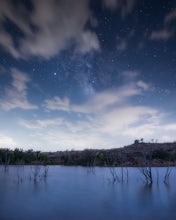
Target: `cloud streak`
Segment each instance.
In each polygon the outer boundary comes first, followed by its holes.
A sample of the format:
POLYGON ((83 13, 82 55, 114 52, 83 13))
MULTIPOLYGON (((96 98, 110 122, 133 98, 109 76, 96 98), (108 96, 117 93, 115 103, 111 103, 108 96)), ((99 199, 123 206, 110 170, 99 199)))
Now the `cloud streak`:
POLYGON ((111 106, 116 106, 126 101, 131 97, 142 94, 142 90, 146 90, 150 87, 147 84, 142 81, 137 81, 137 83, 131 83, 133 84, 127 86, 125 85, 121 87, 117 90, 109 90, 94 94, 93 94, 87 102, 79 105, 71 104, 70 100, 66 97, 67 98, 62 99, 59 97, 55 96, 54 98, 45 100, 44 105, 47 110, 53 110, 70 112, 85 113, 89 113, 102 112, 109 108, 113 107, 111 106))
POLYGON ((166 41, 170 39, 174 34, 174 31, 167 30, 165 27, 164 29, 153 31, 152 32, 150 38, 152 40, 157 40, 166 41))
POLYGON ((122 18, 123 19, 129 14, 132 12, 135 6, 136 2, 136 0, 103 0, 103 6, 112 11, 119 10, 122 18))
POLYGON ((173 21, 176 20, 176 9, 174 9, 165 16, 163 22, 163 28, 162 28, 158 30, 153 30, 150 35, 149 39, 151 40, 160 41, 167 41, 175 35, 176 28, 175 27, 173 24, 173 21))
POLYGON ((28 10, 22 5, 13 6, 10 2, 1 1, 0 18, 0 45, 15 58, 26 58, 30 56, 34 56, 41 57, 45 59, 48 59, 58 54, 64 50, 71 47, 75 48, 75 52, 83 54, 93 51, 100 51, 100 46, 97 34, 85 26, 89 23, 93 27, 97 24, 89 6, 89 0, 76 0, 76 2, 71 0, 59 0, 61 1, 50 0, 52 1, 44 0, 33 1, 32 0, 33 8, 32 12, 28 10), (24 37, 18 38, 18 49, 14 44, 13 37, 4 30, 3 25, 6 17, 19 28, 23 33, 24 37))
POLYGON ((145 131, 142 136, 146 137, 151 136, 154 132, 153 125, 157 123, 156 119, 160 113, 155 109, 144 106, 136 106, 130 105, 130 99, 143 94, 147 90, 151 88, 144 82, 140 80, 130 85, 125 85, 120 88, 116 92, 108 90, 100 93, 96 93, 88 100, 84 103, 78 105, 74 104, 67 98, 62 99, 58 97, 49 100, 45 100, 45 108, 50 111, 65 112, 58 118, 36 120, 23 120, 19 122, 22 126, 36 132, 36 139, 41 140, 41 133, 46 142, 51 145, 58 145, 64 148, 73 147, 79 149, 89 147, 95 147, 99 148, 108 147, 118 147, 123 144, 122 137, 124 138, 133 139, 141 129, 145 131), (68 117, 64 114, 69 114, 70 117, 68 117), (144 124, 143 117, 146 120, 144 124), (35 131, 42 131, 38 133, 35 131), (71 119, 73 116, 74 120, 71 119))
MULTIPOLYGON (((87 113, 81 116, 74 121, 70 120, 66 117, 62 116, 61 118, 53 118, 49 120, 35 120, 31 121, 25 120, 21 125, 26 128, 30 129, 34 134, 33 138, 37 141, 38 145, 41 145, 47 147, 53 146, 55 150, 57 146, 60 150, 76 148, 74 149, 93 148, 107 148, 120 147, 127 143, 127 139, 129 143, 133 142, 135 138, 144 138, 145 140, 158 139, 161 141, 174 141, 174 134, 176 126, 172 124, 163 124, 164 119, 161 112, 153 108, 145 106, 136 106, 124 105, 115 108, 100 112, 95 113, 91 115, 87 113)), ((74 115, 77 113, 71 113, 74 115)))
POLYGON ((105 148, 120 147, 127 143, 126 139, 130 143, 137 138, 144 138, 145 140, 158 139, 162 141, 170 140, 174 140, 174 133, 176 128, 175 124, 164 123, 165 115, 159 110, 155 108, 143 105, 135 105, 130 104, 130 100, 138 96, 144 95, 146 92, 151 91, 151 86, 137 78, 141 75, 135 71, 122 72, 125 80, 125 84, 115 91, 113 90, 108 90, 101 92, 95 92, 88 100, 78 104, 73 103, 68 97, 62 98, 58 96, 45 100, 43 107, 49 114, 55 112, 58 117, 54 117, 29 120, 24 119, 19 121, 19 125, 33 133, 33 139, 37 140, 38 145, 41 145, 47 148, 48 147, 53 146, 53 150, 57 148, 61 150, 76 148, 74 149, 93 148, 105 148))
POLYGON ((37 109, 38 107, 29 102, 27 98, 27 84, 28 84, 30 80, 28 76, 20 71, 14 68, 11 71, 11 76, 12 78, 11 85, 5 88, 4 94, 3 97, 0 98, 1 103, 0 104, 0 108, 6 111, 7 111, 18 108, 22 109, 27 110, 37 109))

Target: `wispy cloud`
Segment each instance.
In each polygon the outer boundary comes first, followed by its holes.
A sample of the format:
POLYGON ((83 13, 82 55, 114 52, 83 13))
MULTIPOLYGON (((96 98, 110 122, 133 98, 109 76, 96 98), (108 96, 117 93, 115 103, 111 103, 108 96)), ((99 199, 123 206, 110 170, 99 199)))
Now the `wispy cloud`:
POLYGON ((159 112, 153 108, 137 106, 125 106, 125 105, 99 112, 95 112, 90 117, 88 113, 86 113, 86 120, 85 115, 73 121, 68 119, 67 117, 62 116, 62 120, 57 123, 57 118, 54 118, 49 121, 49 123, 45 120, 38 121, 38 120, 32 122, 30 121, 26 121, 22 125, 30 129, 32 129, 35 134, 35 139, 40 142, 41 141, 42 145, 55 146, 60 146, 60 149, 73 148, 80 149, 88 147, 102 148, 106 147, 108 148, 124 146, 122 145, 127 142, 123 140, 129 140, 129 143, 136 138, 140 137, 149 138, 153 138, 156 134, 156 130, 155 132, 157 126, 155 118, 159 116, 159 112), (147 119, 144 123, 143 118, 147 119), (35 131, 40 130, 40 133, 35 131), (45 143, 42 143, 44 139, 45 143))
POLYGON ((153 130, 147 131, 148 128, 152 126, 159 114, 158 110, 144 106, 134 106, 130 105, 130 99, 142 94, 149 88, 145 82, 139 80, 135 83, 131 83, 131 85, 124 85, 116 91, 108 90, 100 93, 96 93, 85 102, 79 105, 74 104, 67 98, 62 99, 58 97, 49 100, 45 100, 45 108, 50 111, 62 111, 66 114, 61 114, 59 118, 55 118, 36 120, 23 120, 18 122, 23 126, 34 131, 40 130, 42 132, 36 132, 36 137, 40 142, 44 138, 46 143, 54 146, 58 145, 64 148, 71 148, 73 147, 79 149, 89 147, 97 147, 101 148, 106 147, 113 147, 123 145, 122 137, 124 138, 133 139, 135 135, 142 127, 145 131, 144 135, 146 138, 149 134, 153 134, 153 130), (144 124, 143 118, 147 121, 144 124), (133 127, 136 132, 132 132, 133 127))
POLYGON ((27 98, 27 84, 30 80, 30 78, 25 74, 14 68, 11 71, 11 76, 12 78, 11 85, 6 87, 3 96, 1 94, 0 102, 1 100, 0 107, 1 108, 6 111, 11 110, 16 108, 20 108, 26 110, 33 109, 37 109, 37 106, 29 102, 27 98))
POLYGON ((108 9, 113 10, 111 11, 118 10, 119 10, 121 14, 121 17, 124 18, 133 11, 136 1, 137 0, 103 0, 103 5, 108 9))
POLYGON ((79 105, 71 104, 70 100, 67 98, 62 99, 59 97, 55 97, 51 99, 48 99, 44 101, 44 105, 47 110, 54 110, 70 112, 85 113, 93 113, 103 111, 106 109, 110 108, 110 107, 118 105, 126 101, 130 98, 134 96, 139 95, 143 92, 142 91, 147 89, 148 85, 142 81, 137 81, 137 83, 132 83, 128 85, 125 85, 121 87, 116 90, 109 90, 93 94, 87 102, 79 105))
POLYGON ((44 102, 44 107, 45 105, 46 109, 51 110, 57 110, 69 112, 73 109, 71 109, 70 101, 67 97, 63 99, 59 98, 61 97, 56 96, 55 97, 51 99, 46 99, 44 102))
POLYGON ((165 28, 164 29, 152 31, 151 36, 150 34, 150 39, 153 40, 161 40, 166 41, 171 38, 174 34, 174 31, 171 31, 165 28))
POLYGON ((175 20, 176 20, 176 9, 173 10, 166 15, 164 19, 164 23, 166 23, 166 24, 171 22, 175 20))
POLYGON ((130 72, 125 74, 129 79, 126 84, 125 84, 117 90, 109 90, 94 93, 89 99, 81 104, 73 104, 68 97, 62 99, 58 96, 51 99, 45 100, 43 107, 48 111, 54 111, 61 116, 57 117, 54 117, 47 119, 28 120, 24 119, 19 121, 20 125, 28 129, 33 132, 33 139, 37 141, 38 145, 46 146, 53 146, 53 149, 69 149, 73 148, 80 149, 93 147, 98 148, 109 148, 122 146, 128 142, 130 143, 137 138, 144 138, 145 140, 158 139, 161 141, 167 141, 163 134, 167 135, 167 140, 174 141, 174 133, 176 128, 175 124, 164 123, 165 114, 159 110, 153 107, 142 105, 135 105, 130 104, 130 100, 138 96, 143 95, 151 89, 151 86, 139 78, 140 74, 134 74, 134 72, 130 72))
POLYGON ((96 148, 105 148, 120 147, 125 144, 133 142, 137 138, 143 138, 146 140, 157 139, 160 141, 174 141, 175 124, 174 127, 170 124, 163 124, 164 119, 162 113, 156 109, 145 106, 128 106, 123 105, 118 107, 107 110, 103 112, 94 113, 90 117, 88 113, 74 121, 70 120, 66 117, 62 116, 62 120, 55 118, 50 119, 49 123, 45 120, 38 121, 38 120, 32 122, 26 120, 25 127, 29 128, 33 133, 33 139, 40 145, 55 149, 69 149, 73 148, 80 149, 93 147, 96 148), (169 128, 165 130, 165 126, 169 128))
POLYGON ((140 76, 140 72, 139 71, 129 70, 125 70, 127 71, 123 71, 123 72, 119 74, 120 76, 121 77, 128 81, 132 81, 137 79, 138 76, 140 76))
POLYGON ((140 81, 136 81, 138 82, 136 83, 138 87, 142 89, 147 91, 148 89, 149 91, 150 85, 141 80, 138 80, 140 81))
POLYGON ((161 29, 155 30, 152 31, 149 37, 150 40, 161 41, 166 41, 173 37, 175 34, 176 29, 172 22, 175 20, 176 20, 176 9, 173 10, 167 14, 166 15, 163 20, 163 27, 161 29))
POLYGON ((6 32, 0 27, 0 45, 3 46, 4 50, 5 50, 11 54, 14 58, 19 58, 20 56, 20 55, 16 48, 15 47, 14 43, 10 35, 6 32))
POLYGON ((96 33, 86 27, 86 24, 89 22, 91 26, 97 25, 96 20, 91 11, 89 5, 89 0, 78 0, 74 1, 68 0, 63 1, 45 0, 40 0, 36 1, 32 1, 33 6, 33 10, 29 11, 22 5, 18 5, 14 6, 10 1, 1 3, 0 15, 0 42, 1 46, 15 58, 25 58, 32 55, 41 57, 47 59, 53 56, 70 47, 74 47, 76 52, 85 54, 91 51, 98 51, 100 47, 99 41, 96 33), (7 33, 3 27, 3 23, 6 17, 13 23, 24 33, 25 37, 19 38, 18 41, 18 48, 15 47, 13 40, 13 36, 7 33))
POLYGON ((105 7, 111 10, 115 10, 119 7, 120 7, 119 3, 121 2, 117 0, 103 0, 103 3, 105 7))
POLYGON ((19 123, 25 127, 31 129, 41 129, 46 128, 50 126, 57 126, 55 125, 60 126, 58 125, 62 124, 63 120, 62 118, 54 118, 54 120, 52 119, 32 120, 20 120, 19 123))

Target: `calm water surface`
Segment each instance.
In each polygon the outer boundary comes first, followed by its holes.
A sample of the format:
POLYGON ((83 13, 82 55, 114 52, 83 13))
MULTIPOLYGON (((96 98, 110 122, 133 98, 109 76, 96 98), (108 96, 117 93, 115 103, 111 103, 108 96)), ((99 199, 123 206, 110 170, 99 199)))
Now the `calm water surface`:
MULTIPOLYGON (((90 172, 89 168, 81 167, 51 166, 50 165, 47 178, 38 178, 36 182, 33 179, 33 173, 36 167, 25 166, 10 166, 7 172, 4 172, 4 168, 0 165, 0 220, 36 220, 40 219, 45 220, 106 220, 146 220, 151 219, 172 220, 176 220, 176 169, 173 168, 170 176, 170 180, 168 184, 164 184, 163 179, 167 168, 153 168, 154 182, 152 187, 146 185, 143 180, 143 177, 137 168, 128 168, 129 177, 127 182, 126 176, 124 171, 123 182, 112 184, 110 172, 109 168, 95 168, 95 172, 90 172), (159 182, 157 185, 156 174, 158 169, 159 176, 159 182)), ((122 169, 118 167, 117 172, 122 181, 122 169)), ((44 168, 41 166, 39 175, 42 175, 44 168)))

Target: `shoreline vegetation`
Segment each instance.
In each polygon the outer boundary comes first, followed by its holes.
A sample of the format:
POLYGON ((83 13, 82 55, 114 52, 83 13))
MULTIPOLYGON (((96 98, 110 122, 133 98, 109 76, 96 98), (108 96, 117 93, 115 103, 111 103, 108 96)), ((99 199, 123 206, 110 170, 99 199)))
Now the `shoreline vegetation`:
POLYGON ((23 149, 17 148, 13 150, 6 148, 0 148, 0 165, 8 166, 9 165, 54 165, 83 166, 92 167, 97 166, 124 167, 167 167, 176 165, 176 142, 170 143, 145 143, 142 138, 141 140, 135 140, 133 144, 121 148, 107 149, 85 149, 80 151, 78 150, 47 152, 33 151, 32 149, 24 151, 23 149))

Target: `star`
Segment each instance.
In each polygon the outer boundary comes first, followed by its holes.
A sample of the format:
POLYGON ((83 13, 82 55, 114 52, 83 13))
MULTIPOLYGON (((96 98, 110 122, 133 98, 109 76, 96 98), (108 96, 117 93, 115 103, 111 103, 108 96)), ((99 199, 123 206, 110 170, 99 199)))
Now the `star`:
MULTIPOLYGON (((75 1, 70 10, 70 0, 65 0, 63 5, 60 1, 47 1, 47 5, 39 1, 26 1, 22 0, 14 1, 0 0, 0 58, 0 121, 0 137, 7 133, 9 142, 13 139, 15 144, 26 147, 26 151, 29 142, 32 148, 34 142, 39 143, 38 147, 47 151, 58 149, 58 143, 65 151, 69 145, 78 148, 90 147, 104 148, 107 144, 110 148, 124 146, 120 144, 130 143, 132 138, 138 138, 138 129, 144 130, 144 136, 149 139, 157 137, 162 142, 164 136, 174 137, 174 132, 169 123, 176 124, 175 108, 176 86, 176 28, 175 9, 174 0, 160 0, 158 5, 155 1, 134 1, 128 0, 124 1, 110 0, 94 1, 91 5, 84 1, 75 1), (36 129, 40 129, 32 142, 28 134, 35 134, 36 129), (118 50, 123 42, 124 40, 126 45, 125 50, 118 50), (95 119, 90 124, 86 117, 90 115, 95 119), (73 127, 77 128, 73 135, 69 135, 73 127), (83 114, 83 119, 78 119, 77 113, 83 114), (157 130, 153 125, 157 116, 157 130), (121 133, 122 124, 126 129, 121 133), (152 120, 146 122, 146 116, 152 120), (42 136, 47 137, 46 144, 42 136), (26 19, 26 14, 33 19, 26 19), (17 139, 22 131, 22 138, 17 139), (13 128, 10 126, 13 118, 13 128), (122 119, 123 123, 116 123, 122 119), (59 136, 64 136, 63 141, 59 136), (33 117, 35 112, 37 116, 33 117)), ((0 139, 0 148, 4 146, 4 142, 0 139)))

